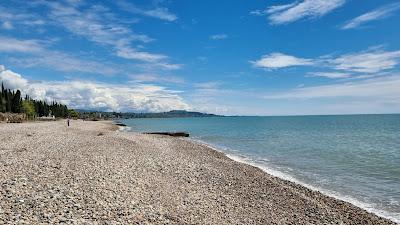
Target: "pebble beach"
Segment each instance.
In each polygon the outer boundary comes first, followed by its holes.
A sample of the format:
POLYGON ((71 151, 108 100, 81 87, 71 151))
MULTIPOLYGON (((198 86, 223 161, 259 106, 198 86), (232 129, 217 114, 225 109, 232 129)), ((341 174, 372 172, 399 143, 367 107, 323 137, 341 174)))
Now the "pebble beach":
POLYGON ((389 220, 379 217, 349 203, 329 197, 294 183, 270 175, 255 167, 234 161, 222 153, 201 144, 182 138, 119 131, 110 121, 71 121, 71 126, 67 127, 65 121, 13 124, 0 123, 0 224, 372 224, 396 224, 389 220))

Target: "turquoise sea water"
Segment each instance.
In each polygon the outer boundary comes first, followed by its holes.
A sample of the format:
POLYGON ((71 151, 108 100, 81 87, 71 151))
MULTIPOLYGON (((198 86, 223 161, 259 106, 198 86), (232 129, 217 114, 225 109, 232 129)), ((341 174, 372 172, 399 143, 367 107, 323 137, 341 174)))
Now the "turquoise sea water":
POLYGON ((140 119, 132 119, 123 121, 135 131, 143 132, 154 131, 188 131, 193 139, 206 143, 224 152, 233 159, 257 166, 274 175, 300 183, 311 188, 319 190, 326 194, 345 200, 370 211, 400 223, 400 114, 395 115, 357 115, 335 116, 293 116, 271 117, 228 117, 194 118, 140 119))

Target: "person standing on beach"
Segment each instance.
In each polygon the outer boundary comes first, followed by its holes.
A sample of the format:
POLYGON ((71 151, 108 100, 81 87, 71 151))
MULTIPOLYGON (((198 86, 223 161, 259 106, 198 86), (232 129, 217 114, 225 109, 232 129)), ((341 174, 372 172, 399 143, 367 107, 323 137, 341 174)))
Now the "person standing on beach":
POLYGON ((70 118, 67 118, 67 124, 69 128, 70 125, 70 118))

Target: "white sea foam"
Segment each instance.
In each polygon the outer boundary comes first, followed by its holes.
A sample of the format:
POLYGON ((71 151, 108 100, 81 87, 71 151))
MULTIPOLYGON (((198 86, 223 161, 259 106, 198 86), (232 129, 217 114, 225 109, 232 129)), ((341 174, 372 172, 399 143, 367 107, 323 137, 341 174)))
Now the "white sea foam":
MULTIPOLYGON (((353 197, 341 194, 332 190, 328 190, 324 188, 318 187, 302 181, 291 175, 289 171, 294 170, 291 168, 285 168, 286 173, 281 170, 268 165, 270 160, 266 158, 257 159, 241 154, 237 150, 221 146, 214 145, 204 141, 198 139, 192 138, 188 139, 199 144, 204 145, 217 151, 224 153, 228 157, 235 161, 257 167, 261 169, 265 172, 273 176, 296 183, 301 185, 312 190, 321 192, 321 193, 334 198, 344 201, 348 202, 365 210, 369 212, 388 219, 400 224, 400 215, 393 212, 390 212, 378 209, 372 204, 361 201, 353 197)), ((125 132, 133 130, 128 126, 126 127, 120 127, 120 131, 125 132)))
POLYGON ((314 186, 310 184, 303 182, 297 179, 293 176, 287 173, 274 169, 267 165, 269 160, 264 158, 265 159, 255 160, 250 158, 250 157, 235 153, 236 151, 229 148, 225 147, 216 146, 206 142, 196 139, 191 138, 190 140, 208 147, 219 152, 221 152, 231 159, 238 162, 243 163, 259 168, 265 172, 273 176, 299 184, 314 191, 318 191, 328 196, 350 203, 365 210, 369 212, 388 219, 396 223, 400 223, 400 215, 375 208, 372 204, 360 201, 351 196, 343 195, 334 191, 329 190, 319 187, 314 186))
POLYGON ((119 126, 119 131, 122 132, 128 132, 132 130, 132 128, 128 126, 123 127, 125 126, 119 126))

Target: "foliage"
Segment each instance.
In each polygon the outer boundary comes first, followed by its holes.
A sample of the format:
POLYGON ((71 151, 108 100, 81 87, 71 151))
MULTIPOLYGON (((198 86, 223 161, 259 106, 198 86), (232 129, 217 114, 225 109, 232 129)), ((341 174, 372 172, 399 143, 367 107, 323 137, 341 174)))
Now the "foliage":
POLYGON ((80 117, 81 119, 92 120, 96 120, 103 119, 107 120, 112 119, 120 119, 143 118, 172 118, 195 117, 218 117, 221 115, 210 114, 198 112, 193 112, 182 110, 173 110, 168 112, 150 113, 136 113, 130 112, 126 113, 108 112, 95 112, 84 110, 80 110, 80 117))
POLYGON ((69 109, 68 112, 69 117, 74 118, 78 118, 79 117, 79 113, 76 111, 72 109, 69 109))
POLYGON ((28 119, 34 119, 36 116, 35 106, 33 101, 27 100, 23 100, 22 103, 22 112, 26 114, 28 119))
POLYGON ((31 99, 29 96, 25 96, 25 100, 21 98, 21 90, 11 91, 10 89, 6 89, 2 83, 2 87, 0 95, 0 112, 22 113, 26 113, 29 118, 33 118, 39 115, 39 117, 53 115, 58 118, 66 118, 69 112, 67 106, 56 102, 49 104, 45 101, 31 99))

